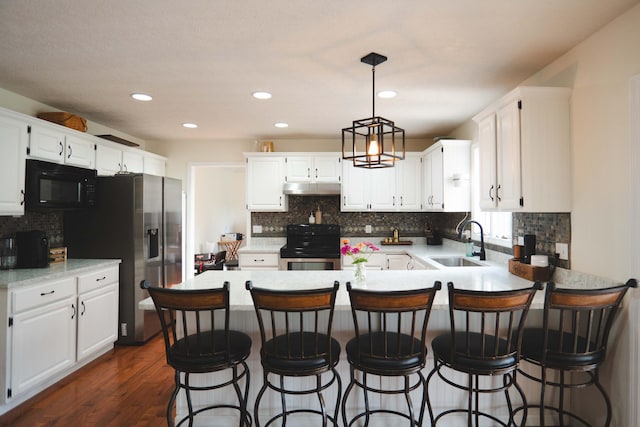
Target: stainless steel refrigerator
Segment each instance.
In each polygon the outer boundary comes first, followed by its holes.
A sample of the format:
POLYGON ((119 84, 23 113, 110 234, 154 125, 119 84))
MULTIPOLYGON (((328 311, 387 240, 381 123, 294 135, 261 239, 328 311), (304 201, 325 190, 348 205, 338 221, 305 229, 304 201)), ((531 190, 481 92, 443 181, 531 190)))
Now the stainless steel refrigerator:
POLYGON ((143 279, 149 280, 153 285, 166 287, 182 281, 182 189, 180 180, 140 174, 99 177, 97 184, 98 202, 95 208, 88 210, 64 212, 64 238, 69 258, 121 258, 119 282, 119 344, 135 344, 142 343, 161 330, 157 313, 138 309, 138 302, 149 295, 138 286, 143 279))

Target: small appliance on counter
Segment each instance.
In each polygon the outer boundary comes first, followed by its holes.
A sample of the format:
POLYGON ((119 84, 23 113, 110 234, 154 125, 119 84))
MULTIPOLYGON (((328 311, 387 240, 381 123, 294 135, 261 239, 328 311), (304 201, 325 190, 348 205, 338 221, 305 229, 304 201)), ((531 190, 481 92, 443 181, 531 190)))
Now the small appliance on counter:
POLYGON ((0 239, 0 269, 12 269, 16 267, 17 261, 17 252, 16 247, 15 238, 11 237, 4 237, 0 239))
POLYGON ((49 241, 45 232, 40 230, 31 230, 33 231, 17 232, 15 241, 17 250, 17 268, 44 268, 49 266, 49 241))

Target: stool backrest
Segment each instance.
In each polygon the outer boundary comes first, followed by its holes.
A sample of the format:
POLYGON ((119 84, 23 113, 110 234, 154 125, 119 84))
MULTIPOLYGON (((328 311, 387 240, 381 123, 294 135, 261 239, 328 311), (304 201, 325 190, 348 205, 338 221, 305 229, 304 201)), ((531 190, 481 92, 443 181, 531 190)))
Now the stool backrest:
POLYGON ((229 361, 229 282, 225 282, 221 288, 213 289, 189 290, 153 287, 148 280, 143 280, 139 286, 148 291, 154 303, 162 328, 164 338, 167 361, 171 366, 177 358, 182 360, 186 358, 218 360, 225 362, 229 361), (222 330, 224 334, 211 334, 215 330, 222 330))
POLYGON ((448 286, 451 334, 452 338, 451 355, 451 361, 462 360, 491 360, 497 362, 495 366, 505 367, 505 369, 512 369, 519 359, 524 323, 536 291, 541 290, 543 286, 539 283, 535 283, 532 287, 519 290, 503 291, 473 291, 454 288, 453 283, 449 282, 448 286), (501 361, 514 361, 515 363, 500 364, 501 361))
POLYGON ((356 364, 360 358, 397 360, 418 358, 424 367, 427 352, 426 337, 427 325, 436 292, 441 289, 441 282, 436 281, 433 287, 420 289, 396 291, 377 291, 353 288, 348 281, 347 288, 350 299, 354 325, 356 344, 358 349, 356 364), (400 334, 414 339, 409 340, 397 339, 400 334))
POLYGON ((622 285, 601 289, 579 289, 557 288, 554 282, 547 283, 545 295, 545 307, 543 324, 544 334, 543 348, 544 346, 543 361, 553 361, 555 357, 562 357, 565 361, 567 356, 577 356, 571 359, 578 363, 592 360, 596 364, 604 360, 609 333, 619 307, 629 287, 637 287, 636 279, 631 279, 622 285))
POLYGON ((336 295, 340 284, 335 281, 333 287, 303 290, 277 290, 254 287, 251 281, 246 281, 246 288, 250 291, 256 312, 262 341, 261 356, 274 359, 294 360, 317 359, 332 360, 331 332, 336 295))

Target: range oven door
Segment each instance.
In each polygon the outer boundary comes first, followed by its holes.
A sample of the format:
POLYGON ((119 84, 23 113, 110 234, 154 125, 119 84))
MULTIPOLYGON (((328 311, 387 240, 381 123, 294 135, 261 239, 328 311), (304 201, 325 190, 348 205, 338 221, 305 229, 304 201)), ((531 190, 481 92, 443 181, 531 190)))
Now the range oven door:
POLYGON ((280 258, 280 270, 302 271, 311 270, 341 270, 340 259, 341 258, 280 258))

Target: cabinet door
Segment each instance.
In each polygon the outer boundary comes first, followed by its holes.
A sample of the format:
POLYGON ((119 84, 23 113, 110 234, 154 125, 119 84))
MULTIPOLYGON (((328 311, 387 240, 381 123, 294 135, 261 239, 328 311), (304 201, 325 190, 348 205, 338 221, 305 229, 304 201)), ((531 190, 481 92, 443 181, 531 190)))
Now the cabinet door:
POLYGON ((144 173, 144 157, 142 153, 130 151, 122 151, 122 172, 139 173, 144 173))
POLYGON ((369 200, 368 196, 369 186, 367 170, 354 167, 352 162, 343 162, 343 178, 341 188, 342 200, 341 211, 366 211, 369 207, 369 200))
POLYGON ((118 337, 117 331, 118 321, 118 283, 114 283, 104 286, 96 290, 79 295, 78 300, 78 312, 77 361, 83 360, 98 350, 116 341, 118 337))
POLYGON ((285 179, 288 182, 311 182, 312 178, 313 158, 305 156, 290 156, 285 159, 286 168, 285 179))
POLYGON ((500 109, 497 113, 497 183, 498 181, 497 194, 498 204, 501 209, 510 210, 516 210, 520 208, 521 192, 521 167, 520 132, 520 110, 517 102, 513 102, 500 109))
POLYGON ((96 164, 97 174, 105 176, 114 175, 122 170, 122 150, 121 150, 105 145, 98 144, 96 148, 96 164))
POLYGON ((443 158, 442 149, 440 146, 439 148, 428 151, 424 157, 423 165, 424 169, 425 203, 425 209, 428 211, 441 211, 443 207, 443 199, 444 195, 443 190, 443 158))
POLYGON ((45 381, 52 376, 70 367, 75 363, 76 327, 76 316, 75 297, 69 297, 13 316, 11 331, 10 387, 12 391, 12 396, 16 396, 34 386, 45 381))
POLYGON ((387 254, 387 269, 392 270, 409 270, 414 268, 411 262, 411 256, 404 254, 387 254))
POLYGON ((396 210, 396 199, 399 202, 396 197, 396 173, 395 166, 391 168, 373 169, 363 169, 369 180, 369 189, 370 209, 376 211, 391 211, 396 210))
POLYGON ((65 143, 64 145, 65 136, 64 133, 57 130, 49 128, 48 126, 32 125, 31 128, 29 146, 29 156, 31 157, 63 164, 64 160, 65 143))
POLYGON ((144 173, 159 176, 165 176, 165 159, 155 156, 145 155, 143 161, 144 173))
POLYGON ((312 172, 312 178, 319 183, 339 183, 341 180, 341 173, 342 169, 341 164, 341 156, 337 154, 333 155, 319 156, 314 157, 314 162, 312 172))
POLYGON ((479 144, 479 205, 482 210, 494 210, 497 206, 496 190, 497 186, 496 167, 496 127, 495 123, 496 119, 495 114, 491 114, 479 122, 478 134, 479 144))
POLYGON ((24 209, 25 160, 28 141, 28 126, 26 122, 6 116, 0 115, 0 141, 2 141, 2 156, 0 156, 0 196, 0 215, 24 215, 24 209))
POLYGON ((65 138, 66 143, 65 152, 65 163, 76 166, 91 169, 95 169, 95 144, 90 141, 71 135, 67 135, 65 138))
POLYGON ((421 182, 422 178, 420 161, 420 157, 406 157, 405 160, 396 163, 397 193, 398 200, 396 202, 400 211, 421 211, 421 201, 422 189, 421 182))
POLYGON ((284 173, 284 157, 270 157, 249 157, 247 160, 248 164, 247 179, 247 207, 249 210, 262 211, 287 211, 286 197, 283 193, 284 173))

